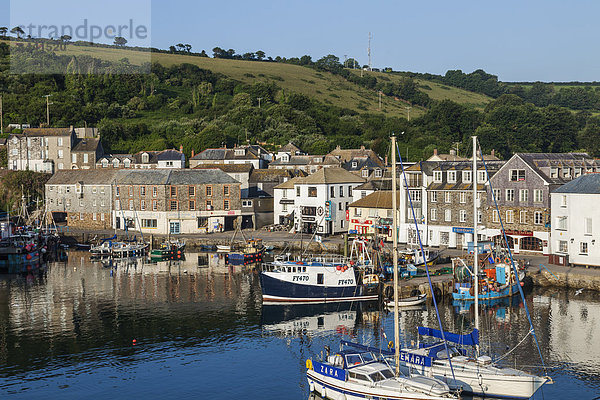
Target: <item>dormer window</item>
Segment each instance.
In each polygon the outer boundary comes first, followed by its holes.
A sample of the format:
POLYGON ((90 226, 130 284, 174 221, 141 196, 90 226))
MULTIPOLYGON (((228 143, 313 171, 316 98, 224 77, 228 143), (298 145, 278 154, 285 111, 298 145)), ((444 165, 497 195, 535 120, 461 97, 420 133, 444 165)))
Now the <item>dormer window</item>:
POLYGON ((456 183, 456 171, 448 171, 447 174, 448 182, 451 183, 456 183))
POLYGON ((102 166, 103 168, 107 168, 108 166, 108 160, 104 159, 101 160, 102 166))
POLYGON ((472 173, 472 171, 463 171, 462 174, 462 179, 463 183, 471 183, 472 181, 472 177, 471 179, 472 173))
POLYGON ((353 161, 352 164, 352 168, 357 168, 358 163, 355 161, 353 161))
POLYGON ((119 161, 118 159, 114 159, 112 163, 114 168, 118 168, 119 166, 119 161))
POLYGON ((239 149, 235 149, 235 155, 238 156, 244 156, 245 154, 245 149, 241 148, 237 148, 239 149))
POLYGON ((316 163, 320 163, 321 159, 319 158, 313 158, 313 161, 316 163))
POLYGON ((364 177, 368 177, 369 173, 368 169, 363 169, 361 172, 361 176, 364 177))
POLYGON ((435 183, 441 183, 442 181, 442 171, 434 171, 433 178, 435 183))
POLYGON ((284 154, 281 159, 282 159, 283 162, 289 162, 289 156, 286 154, 284 154))
POLYGON ((143 153, 142 156, 142 163, 148 163, 149 161, 149 155, 147 153, 143 153))
POLYGON ((124 164, 124 168, 130 168, 130 163, 131 163, 129 159, 125 159, 123 163, 124 164))
POLYGON ((375 177, 379 178, 382 177, 382 170, 378 169, 376 169, 375 172, 375 177))

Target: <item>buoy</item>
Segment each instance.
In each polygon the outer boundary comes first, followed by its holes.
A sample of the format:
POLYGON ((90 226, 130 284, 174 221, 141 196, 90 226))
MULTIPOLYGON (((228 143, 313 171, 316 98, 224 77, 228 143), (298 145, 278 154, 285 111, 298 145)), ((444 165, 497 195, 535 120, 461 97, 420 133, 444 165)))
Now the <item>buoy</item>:
POLYGON ((342 268, 340 265, 337 265, 336 268, 339 272, 342 268))
POLYGON ((26 257, 27 260, 31 260, 32 257, 31 254, 27 254, 26 257))
POLYGON ((132 340, 133 345, 135 345, 137 342, 137 340, 135 339, 132 340))

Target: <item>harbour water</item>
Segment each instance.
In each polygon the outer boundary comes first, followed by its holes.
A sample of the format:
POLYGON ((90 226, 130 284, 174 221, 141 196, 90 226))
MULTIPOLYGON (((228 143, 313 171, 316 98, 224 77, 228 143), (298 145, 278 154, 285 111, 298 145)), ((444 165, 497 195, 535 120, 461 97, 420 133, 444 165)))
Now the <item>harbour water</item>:
MULTIPOLYGON (((258 273, 253 267, 227 267, 219 254, 188 254, 187 261, 146 264, 139 261, 111 264, 91 262, 87 253, 72 252, 67 262, 49 265, 47 269, 26 275, 0 277, 0 398, 53 399, 109 398, 308 399, 309 395, 305 374, 305 358, 318 356, 326 345, 336 349, 341 338, 383 347, 393 336, 393 315, 379 311, 377 304, 320 306, 262 307, 258 273)), ((535 399, 600 399, 600 297, 597 292, 543 289, 535 289, 527 297, 548 374, 556 381, 536 394, 535 399)), ((483 307, 481 322, 483 347, 502 355, 518 343, 523 342, 503 362, 540 374, 544 373, 533 339, 527 335, 529 327, 521 300, 515 299, 483 307)), ((436 315, 429 306, 401 311, 402 340, 406 345, 416 340, 416 326, 423 325, 437 327, 436 315)), ((444 299, 440 309, 444 328, 456 332, 470 332, 473 322, 473 310, 444 299)))

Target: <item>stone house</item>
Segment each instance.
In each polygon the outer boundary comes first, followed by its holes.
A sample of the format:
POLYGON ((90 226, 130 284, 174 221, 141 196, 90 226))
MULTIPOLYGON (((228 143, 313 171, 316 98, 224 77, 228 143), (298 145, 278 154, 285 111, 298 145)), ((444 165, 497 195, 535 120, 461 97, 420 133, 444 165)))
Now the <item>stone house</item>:
POLYGON ((68 226, 87 229, 112 229, 112 195, 111 184, 116 176, 116 171, 110 170, 99 171, 79 170, 58 170, 45 185, 45 195, 47 211, 52 214, 56 221, 66 221, 68 226))
POLYGON ((517 153, 493 176, 487 188, 488 205, 486 209, 488 224, 487 235, 497 241, 503 241, 502 222, 508 241, 508 246, 516 253, 524 252, 548 255, 550 251, 551 210, 550 195, 557 188, 586 173, 600 172, 600 160, 595 160, 585 153, 517 153), (499 215, 493 206, 492 189, 500 211, 499 215))
POLYGON ((207 149, 197 154, 190 158, 190 168, 194 168, 201 164, 251 164, 255 169, 266 168, 268 164, 272 159, 272 154, 259 145, 241 145, 233 148, 215 148, 207 149))
POLYGON ((115 154, 99 157, 95 168, 141 169, 178 169, 185 168, 185 156, 182 150, 178 151, 174 149, 169 149, 161 151, 141 151, 135 154, 115 154))
POLYGON ((72 169, 96 169, 96 161, 103 156, 104 152, 99 138, 84 138, 78 140, 71 152, 71 157, 72 169))
POLYGON ((138 170, 120 170, 116 176, 116 183, 113 188, 113 210, 114 226, 120 230, 125 227, 149 233, 166 234, 203 233, 234 229, 241 215, 241 206, 240 183, 218 169, 209 170, 195 169, 156 169, 150 170, 140 169, 138 170))
POLYGON ((24 129, 22 133, 14 134, 10 134, 8 138, 7 145, 8 169, 15 170, 28 170, 42 172, 53 173, 58 170, 71 169, 71 152, 76 143, 76 136, 75 131, 72 126, 71 128, 32 128, 24 129))

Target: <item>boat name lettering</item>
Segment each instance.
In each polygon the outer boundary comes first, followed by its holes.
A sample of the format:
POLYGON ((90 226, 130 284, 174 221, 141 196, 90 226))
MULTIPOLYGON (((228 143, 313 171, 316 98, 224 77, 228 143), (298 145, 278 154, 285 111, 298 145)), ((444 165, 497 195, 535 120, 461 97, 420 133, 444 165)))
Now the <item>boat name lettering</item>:
POLYGON ((323 364, 319 362, 313 361, 314 369, 317 372, 324 375, 344 381, 345 381, 345 371, 342 369, 327 365, 323 364))
POLYGON ((352 285, 354 284, 354 280, 352 279, 341 279, 339 280, 338 281, 338 285, 352 285))
POLYGON ((309 276, 307 275, 294 275, 292 279, 292 281, 309 281, 309 276))
POLYGON ((400 353, 400 360, 405 362, 411 364, 422 366, 431 366, 431 358, 429 357, 417 355, 410 353, 402 351, 400 353))

